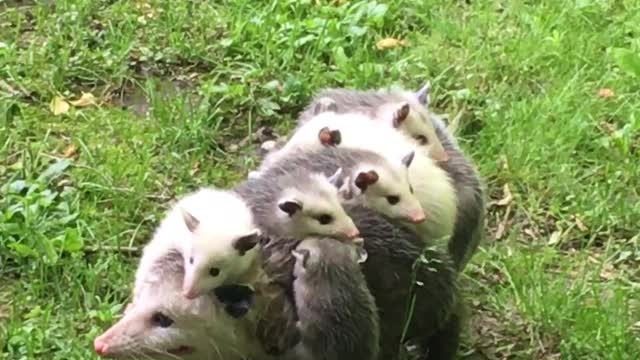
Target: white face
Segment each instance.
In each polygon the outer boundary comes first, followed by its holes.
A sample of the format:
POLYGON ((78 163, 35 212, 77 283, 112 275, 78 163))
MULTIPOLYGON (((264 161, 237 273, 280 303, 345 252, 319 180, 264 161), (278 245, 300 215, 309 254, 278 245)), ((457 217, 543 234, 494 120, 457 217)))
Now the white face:
POLYGON ((256 260, 257 252, 258 232, 255 230, 240 236, 235 236, 216 234, 212 236, 207 236, 205 231, 197 230, 193 234, 192 245, 185 255, 185 273, 183 285, 183 295, 190 299, 200 296, 227 282, 237 281, 249 272, 256 260))
POLYGON ((284 226, 288 229, 289 235, 299 239, 312 235, 326 236, 341 239, 352 239, 358 236, 359 232, 352 220, 345 211, 341 205, 336 186, 329 182, 327 178, 321 175, 312 175, 309 183, 304 186, 310 191, 303 191, 293 188, 285 190, 283 196, 278 202, 278 210, 284 226))
POLYGON ((413 189, 409 182, 407 166, 399 161, 395 164, 388 163, 387 166, 380 166, 364 165, 358 168, 350 178, 350 187, 357 193, 360 200, 364 205, 372 209, 393 219, 410 222, 415 224, 420 223, 425 220, 425 215, 419 201, 413 192, 413 189), (362 174, 377 174, 372 179, 370 175, 364 177, 368 180, 362 181, 357 181, 359 175, 362 174))

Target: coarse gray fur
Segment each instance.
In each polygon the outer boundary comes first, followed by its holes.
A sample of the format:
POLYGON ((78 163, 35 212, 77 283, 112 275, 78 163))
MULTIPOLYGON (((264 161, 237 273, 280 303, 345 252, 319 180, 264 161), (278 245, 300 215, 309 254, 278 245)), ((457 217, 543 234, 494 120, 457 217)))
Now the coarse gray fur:
POLYGON ((465 156, 453 137, 447 130, 443 122, 435 117, 431 117, 438 137, 446 152, 449 157, 448 161, 436 163, 452 178, 457 197, 457 215, 453 233, 448 244, 449 250, 457 270, 462 271, 477 249, 484 236, 485 197, 480 176, 470 160, 465 156))
POLYGON ((384 165, 388 160, 372 151, 353 149, 342 147, 325 146, 325 147, 314 149, 309 149, 293 152, 280 160, 272 164, 269 168, 265 169, 262 176, 267 179, 273 176, 284 175, 296 169, 305 169, 308 171, 322 173, 326 176, 330 176, 339 168, 343 168, 343 174, 350 174, 354 168, 363 163, 384 165))
POLYGON ((292 169, 291 171, 248 179, 236 185, 232 190, 246 201, 254 216, 254 220, 265 236, 286 238, 289 235, 283 234, 282 229, 278 224, 283 221, 277 217, 277 203, 284 190, 288 188, 295 188, 303 193, 316 194, 321 197, 325 195, 312 185, 315 183, 310 180, 310 176, 312 172, 306 169, 292 169))
MULTIPOLYGON (((405 340, 419 345, 422 352, 421 359, 454 359, 458 346, 460 329, 462 301, 458 294, 457 283, 457 274, 448 255, 432 249, 423 250, 423 243, 413 232, 397 223, 393 222, 373 211, 360 206, 345 206, 347 211, 361 231, 368 257, 361 267, 370 290, 375 299, 380 318, 380 353, 378 359, 391 360, 398 359, 401 338, 405 323, 404 319, 410 293, 413 263, 423 254, 428 263, 417 267, 416 280, 422 284, 416 287, 416 300, 413 314, 405 340)), ((289 291, 293 280, 291 275, 294 259, 290 254, 296 243, 271 240, 261 247, 264 262, 263 269, 282 286, 285 292, 289 291)), ((269 335, 276 339, 287 335, 286 331, 279 334, 273 333, 269 335)), ((333 324, 332 332, 342 333, 339 324, 333 324)), ((284 318, 297 316, 290 312, 281 314, 284 318)), ((334 283, 334 287, 348 287, 353 285, 334 283)), ((289 328, 288 332, 296 332, 289 328)), ((270 341, 264 338, 260 341, 270 341)))
POLYGON ((318 113, 318 106, 327 100, 325 99, 331 99, 335 102, 330 109, 337 113, 343 113, 355 111, 362 112, 371 116, 375 115, 377 109, 382 105, 388 103, 405 101, 403 92, 395 89, 362 90, 335 88, 324 89, 315 95, 310 103, 298 117, 298 126, 305 123, 318 113))
POLYGON ((296 359, 305 360, 377 360, 379 345, 379 328, 377 308, 358 263, 356 245, 343 243, 330 238, 307 238, 298 245, 295 251, 298 257, 294 269, 293 291, 298 317, 297 327, 301 334, 301 342, 293 351, 296 359))

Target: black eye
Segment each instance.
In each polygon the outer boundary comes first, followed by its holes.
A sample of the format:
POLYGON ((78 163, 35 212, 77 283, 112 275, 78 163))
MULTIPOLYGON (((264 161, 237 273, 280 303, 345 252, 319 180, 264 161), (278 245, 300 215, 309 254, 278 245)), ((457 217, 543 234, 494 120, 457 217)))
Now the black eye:
POLYGON ((320 224, 325 225, 329 224, 333 221, 333 217, 331 215, 327 214, 324 214, 317 216, 316 219, 320 224))
POLYGON ((400 200, 400 198, 399 196, 391 195, 389 196, 386 197, 386 198, 389 204, 393 205, 397 204, 400 200))
POLYGON ((155 326, 159 326, 163 328, 166 328, 172 325, 174 322, 173 320, 164 314, 160 312, 154 312, 152 315, 151 320, 153 325, 155 326))
POLYGON ((213 277, 215 277, 219 275, 220 273, 220 269, 215 267, 212 267, 209 271, 209 275, 213 277))
POLYGON ((426 136, 422 135, 417 135, 413 138, 419 142, 419 144, 424 145, 428 144, 428 140, 426 136))
POLYGON ((194 258, 192 257, 189 258, 189 263, 192 264, 194 263, 194 258))

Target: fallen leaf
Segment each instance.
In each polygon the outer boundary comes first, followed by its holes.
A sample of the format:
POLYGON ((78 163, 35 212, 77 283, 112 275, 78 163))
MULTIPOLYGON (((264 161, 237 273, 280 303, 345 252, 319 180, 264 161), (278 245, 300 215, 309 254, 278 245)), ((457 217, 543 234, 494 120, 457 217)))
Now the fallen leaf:
POLYGON ((555 230, 551 235, 548 242, 548 245, 552 245, 552 246, 557 244, 560 242, 562 233, 561 231, 555 230))
POLYGON ((68 112, 68 111, 70 107, 68 103, 62 97, 56 96, 51 101, 49 105, 49 108, 52 113, 57 116, 65 113, 68 112))
POLYGON ((575 216, 575 221, 576 225, 580 231, 584 232, 588 231, 588 228, 584 223, 579 216, 575 216))
POLYGON ((78 100, 70 101, 69 102, 72 106, 77 107, 84 107, 96 104, 96 99, 94 95, 90 93, 85 93, 83 92, 81 96, 78 100))
POLYGON ((69 144, 65 149, 63 153, 63 157, 67 158, 71 158, 78 154, 78 147, 73 144, 69 144))
POLYGON ((505 206, 511 203, 513 199, 513 196, 510 190, 510 188, 508 184, 503 185, 503 198, 496 202, 497 207, 498 206, 505 206))
POLYGON ((405 39, 400 40, 398 39, 389 37, 381 40, 376 43, 376 47, 380 50, 390 49, 395 48, 399 46, 405 47, 408 46, 408 41, 405 39))
POLYGON ((614 90, 612 90, 608 88, 600 88, 598 92, 598 97, 605 98, 613 97, 615 95, 613 91, 614 90))

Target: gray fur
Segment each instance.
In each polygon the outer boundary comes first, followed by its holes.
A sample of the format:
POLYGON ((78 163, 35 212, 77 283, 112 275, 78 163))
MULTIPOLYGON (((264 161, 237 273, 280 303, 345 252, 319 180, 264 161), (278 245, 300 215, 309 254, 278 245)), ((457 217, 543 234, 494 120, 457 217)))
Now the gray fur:
POLYGON ((302 241, 297 248, 309 252, 305 265, 301 265, 302 260, 297 260, 296 269, 305 269, 298 270, 293 285, 293 289, 298 317, 298 328, 301 333, 301 343, 294 349, 298 359, 313 360, 349 360, 353 359, 366 360, 376 360, 378 355, 379 328, 377 311, 375 301, 368 288, 356 258, 354 245, 342 243, 330 238, 312 238, 302 241))
POLYGON ((248 179, 234 187, 233 191, 246 201, 252 211, 254 216, 254 220, 257 225, 266 236, 287 237, 287 234, 283 234, 282 229, 278 224, 282 221, 278 219, 277 210, 277 203, 284 190, 288 188, 295 188, 304 193, 312 194, 318 192, 310 178, 311 172, 307 169, 296 168, 286 172, 253 178, 248 179))
POLYGON ((270 167, 264 170, 262 177, 268 179, 273 176, 284 175, 296 169, 305 169, 306 171, 323 173, 326 177, 334 173, 338 168, 342 168, 344 174, 350 174, 353 169, 359 165, 365 162, 369 164, 384 164, 388 161, 376 153, 370 151, 340 147, 330 147, 328 146, 316 149, 307 149, 300 151, 293 152, 285 157, 270 165, 270 167))
MULTIPOLYGON (((423 252, 422 242, 413 232, 401 225, 393 222, 371 210, 358 206, 346 206, 347 211, 361 231, 368 257, 367 261, 360 266, 379 310, 380 322, 380 354, 378 359, 390 360, 397 359, 401 336, 404 326, 404 318, 411 285, 413 263, 423 252)), ((414 312, 408 331, 406 340, 419 345, 424 359, 453 359, 458 346, 460 327, 460 314, 461 300, 458 295, 456 283, 457 274, 448 255, 434 250, 424 250, 424 257, 428 260, 428 264, 417 268, 416 280, 421 282, 423 286, 418 286, 414 312)), ((290 253, 296 247, 295 243, 272 240, 262 246, 263 258, 263 269, 282 286, 285 292, 290 292, 292 280, 291 271, 294 261, 290 253)), ((342 284, 334 281, 334 288, 352 287, 351 283, 342 284)), ((332 332, 342 333, 339 323, 335 323, 332 332)), ((284 318, 295 318, 295 313, 282 313, 284 318)), ((287 335, 287 331, 283 333, 270 335, 276 338, 287 335)), ((296 329, 288 329, 289 333, 296 329)))
POLYGON ((441 121, 435 119, 433 123, 438 137, 449 157, 449 161, 437 163, 441 168, 446 171, 453 181, 457 197, 457 216, 454 231, 448 245, 449 251, 458 271, 462 271, 478 247, 484 235, 484 229, 485 203, 483 187, 479 175, 469 159, 467 159, 456 143, 453 137, 446 129, 441 121))
POLYGON ((391 89, 368 90, 342 89, 338 88, 323 89, 315 96, 298 118, 298 124, 301 125, 305 123, 315 115, 317 115, 316 110, 329 99, 334 100, 333 111, 337 113, 343 113, 355 111, 362 112, 369 115, 374 116, 377 108, 386 103, 405 101, 402 91, 391 89))

